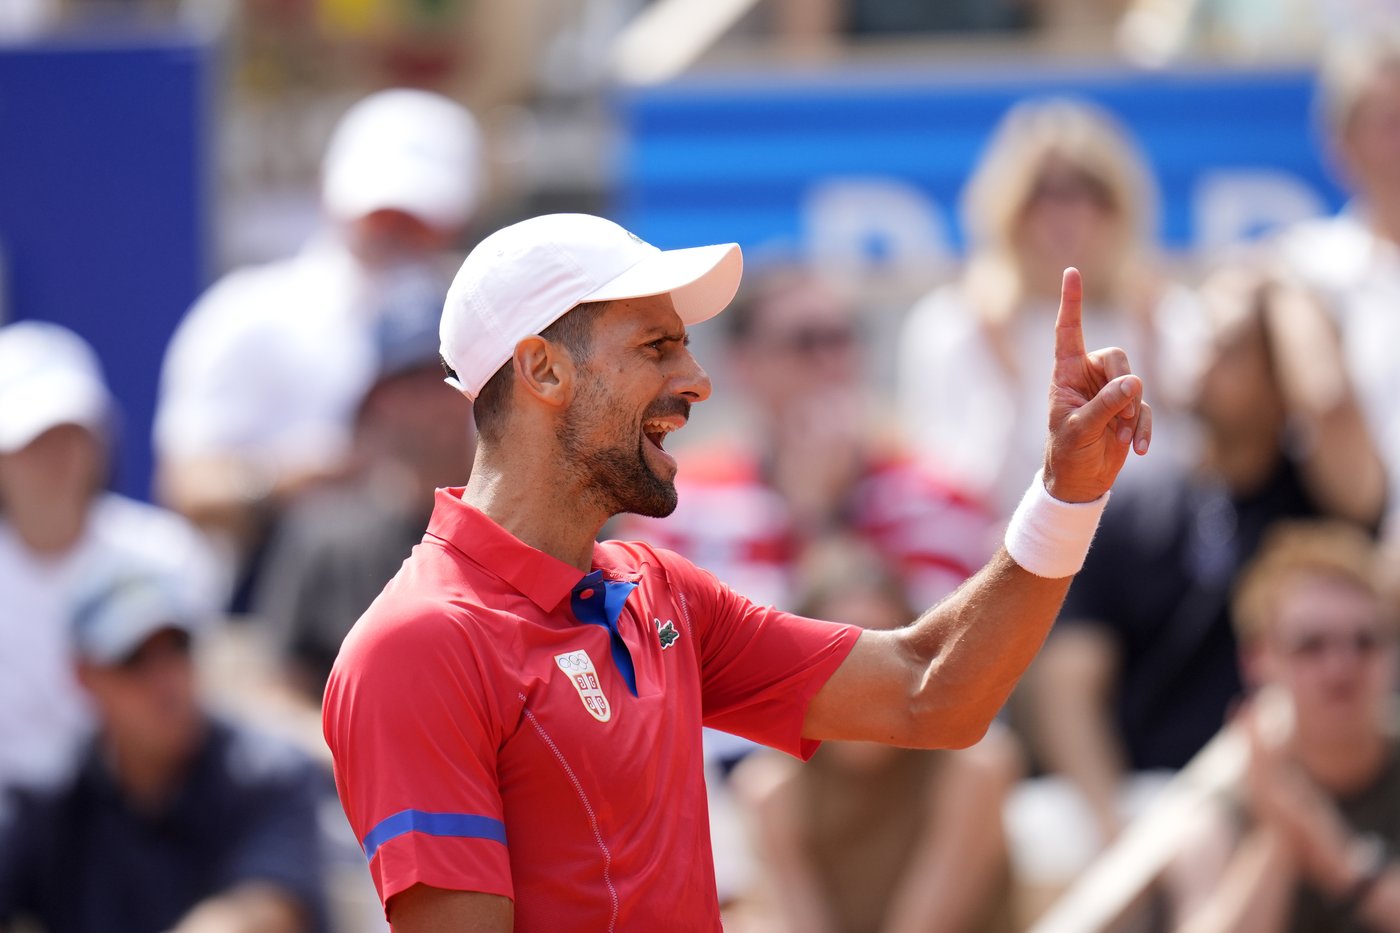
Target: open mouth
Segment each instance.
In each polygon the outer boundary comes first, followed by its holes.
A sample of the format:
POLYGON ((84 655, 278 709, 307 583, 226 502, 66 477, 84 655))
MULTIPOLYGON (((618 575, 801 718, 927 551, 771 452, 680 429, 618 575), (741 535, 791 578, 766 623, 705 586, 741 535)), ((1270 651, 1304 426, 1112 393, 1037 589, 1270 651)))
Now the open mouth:
POLYGON ((667 435, 681 426, 666 420, 654 419, 643 423, 643 432, 645 437, 657 448, 664 451, 664 442, 667 435))

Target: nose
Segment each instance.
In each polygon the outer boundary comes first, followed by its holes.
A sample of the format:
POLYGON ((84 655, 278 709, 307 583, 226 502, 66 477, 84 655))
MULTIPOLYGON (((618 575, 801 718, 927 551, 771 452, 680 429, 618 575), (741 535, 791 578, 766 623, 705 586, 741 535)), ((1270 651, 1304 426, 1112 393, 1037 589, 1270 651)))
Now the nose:
POLYGON ((705 401, 710 397, 712 387, 710 377, 688 348, 684 348, 682 372, 678 376, 680 383, 678 392, 688 398, 692 403, 705 401))

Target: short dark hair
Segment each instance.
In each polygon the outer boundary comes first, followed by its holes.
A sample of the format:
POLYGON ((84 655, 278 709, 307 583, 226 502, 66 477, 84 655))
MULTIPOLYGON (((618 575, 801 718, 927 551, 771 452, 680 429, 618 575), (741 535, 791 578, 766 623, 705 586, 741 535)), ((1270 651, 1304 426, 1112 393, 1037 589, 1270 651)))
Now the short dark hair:
MULTIPOLYGON (((485 383, 474 402, 473 410, 478 437, 486 443, 498 443, 503 435, 513 382, 511 361, 507 360, 485 383)), ((552 343, 562 345, 577 363, 586 363, 591 356, 593 324, 610 302, 590 302, 577 305, 540 332, 539 336, 552 343)), ((449 368, 448 375, 454 375, 449 368)))

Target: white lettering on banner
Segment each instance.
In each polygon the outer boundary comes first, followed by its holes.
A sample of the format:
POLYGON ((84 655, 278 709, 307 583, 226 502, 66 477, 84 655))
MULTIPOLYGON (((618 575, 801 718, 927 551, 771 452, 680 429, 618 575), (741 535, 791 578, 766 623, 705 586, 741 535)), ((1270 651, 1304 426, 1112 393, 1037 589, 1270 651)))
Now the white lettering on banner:
MULTIPOLYGON (((805 254, 816 262, 858 274, 895 271, 951 268, 954 258, 947 212, 938 201, 912 184, 891 176, 832 176, 810 187, 800 206, 805 254)), ((1190 188, 1191 230, 1194 248, 1210 250, 1253 239, 1297 221, 1330 213, 1325 196, 1304 178, 1285 170, 1261 167, 1201 171, 1190 188)))
POLYGON ((1298 221, 1328 213, 1327 205, 1322 196, 1302 178, 1284 171, 1262 168, 1204 171, 1194 185, 1192 197, 1193 235, 1196 249, 1211 250, 1250 240, 1298 221))
POLYGON ((864 177, 829 177, 810 188, 801 206, 805 252, 820 264, 831 264, 856 273, 897 269, 926 269, 932 264, 951 262, 953 256, 944 209, 916 186, 892 177, 872 176, 864 177))

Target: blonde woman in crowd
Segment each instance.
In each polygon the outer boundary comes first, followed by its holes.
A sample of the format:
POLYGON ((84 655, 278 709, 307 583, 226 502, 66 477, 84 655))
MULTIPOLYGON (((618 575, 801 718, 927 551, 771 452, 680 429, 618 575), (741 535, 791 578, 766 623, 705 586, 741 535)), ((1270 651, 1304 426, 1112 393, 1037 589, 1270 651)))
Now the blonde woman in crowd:
POLYGON ((1037 467, 1043 456, 1035 430, 1047 417, 1043 386, 1050 367, 1050 345, 1062 271, 1071 264, 1082 269, 1085 292, 1084 329, 1095 343, 1122 346, 1152 389, 1159 450, 1176 447, 1170 390, 1189 383, 1188 352, 1199 344, 1200 316, 1190 293, 1165 281, 1154 266, 1155 195, 1148 168, 1128 137, 1109 115, 1089 104, 1066 98, 1021 103, 1004 118, 964 194, 964 213, 970 253, 962 280, 936 290, 913 309, 904 324, 898 364, 899 403, 904 425, 925 454, 954 472, 954 479, 984 493, 1000 512, 1008 515, 1020 494, 1020 478, 1037 467))

